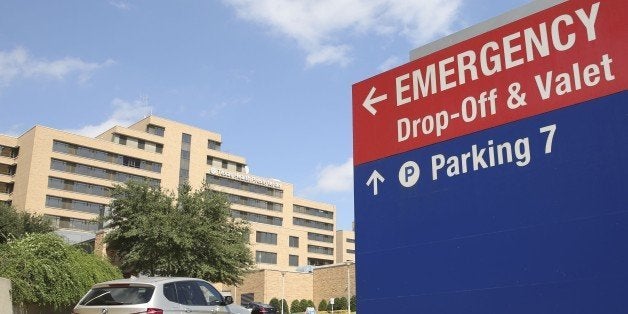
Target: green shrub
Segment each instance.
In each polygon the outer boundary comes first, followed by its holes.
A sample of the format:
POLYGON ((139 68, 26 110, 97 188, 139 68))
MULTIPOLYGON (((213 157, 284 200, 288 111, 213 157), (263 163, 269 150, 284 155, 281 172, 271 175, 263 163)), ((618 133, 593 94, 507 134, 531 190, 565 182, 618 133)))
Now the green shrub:
POLYGON ((31 304, 46 306, 58 307, 74 305, 95 283, 123 277, 120 270, 107 261, 68 244, 59 236, 53 233, 46 234, 31 234, 9 242, 0 246, 0 276, 10 279, 12 283, 12 295, 13 303, 18 305, 31 304))

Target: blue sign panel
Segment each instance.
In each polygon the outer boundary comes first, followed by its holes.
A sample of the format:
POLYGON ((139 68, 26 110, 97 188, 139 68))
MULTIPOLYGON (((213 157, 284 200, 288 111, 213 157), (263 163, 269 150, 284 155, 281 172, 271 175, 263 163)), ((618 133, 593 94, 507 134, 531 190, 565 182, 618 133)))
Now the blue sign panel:
POLYGON ((628 94, 623 91, 582 103, 355 166, 356 243, 358 307, 361 313, 479 313, 566 313, 628 313, 628 94))

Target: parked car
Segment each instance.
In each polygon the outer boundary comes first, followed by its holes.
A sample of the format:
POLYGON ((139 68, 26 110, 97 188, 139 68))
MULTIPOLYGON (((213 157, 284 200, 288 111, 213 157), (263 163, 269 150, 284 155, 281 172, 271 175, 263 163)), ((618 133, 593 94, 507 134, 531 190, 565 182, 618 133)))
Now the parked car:
POLYGON ((230 296, 224 298, 209 282, 195 278, 169 277, 141 277, 139 278, 114 280, 94 285, 78 303, 73 310, 72 314, 128 314, 132 313, 155 314, 215 313, 220 314, 251 314, 250 310, 235 304, 230 296))
POLYGON ((305 313, 306 314, 315 314, 317 313, 315 308, 313 307, 307 307, 305 313))
POLYGON ((261 303, 257 302, 252 302, 247 305, 246 304, 246 308, 251 309, 251 314, 274 314, 278 313, 277 309, 268 304, 261 303))

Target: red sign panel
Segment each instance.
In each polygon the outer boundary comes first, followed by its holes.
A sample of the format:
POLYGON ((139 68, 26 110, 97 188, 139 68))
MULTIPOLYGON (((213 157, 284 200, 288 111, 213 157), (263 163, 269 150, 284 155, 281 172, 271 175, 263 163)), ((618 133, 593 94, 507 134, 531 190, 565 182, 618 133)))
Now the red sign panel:
POLYGON ((449 47, 353 85, 354 166, 482 130, 561 108, 624 90, 628 83, 628 59, 623 55, 628 49, 628 25, 625 14, 628 10, 628 2, 617 0, 595 1, 568 1, 449 47))

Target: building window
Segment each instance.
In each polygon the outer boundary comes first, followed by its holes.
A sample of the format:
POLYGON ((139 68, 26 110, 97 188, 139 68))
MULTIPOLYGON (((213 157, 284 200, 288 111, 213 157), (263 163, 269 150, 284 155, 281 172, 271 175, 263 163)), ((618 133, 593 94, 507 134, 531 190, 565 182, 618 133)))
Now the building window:
POLYGON ((313 253, 329 255, 333 255, 334 248, 323 247, 314 245, 308 245, 308 252, 313 253))
POLYGON ((259 243, 263 243, 276 245, 277 243, 277 234, 273 233, 257 231, 256 234, 256 242, 259 243))
POLYGON ((228 161, 224 160, 222 160, 222 168, 224 169, 228 169, 228 163, 229 165, 228 161))
POLYGON ((299 238, 295 236, 289 236, 289 246, 291 247, 298 248, 299 246, 299 238))
POLYGON ((346 252, 350 254, 355 254, 355 250, 351 249, 347 249, 346 252))
POLYGON ((182 133, 181 148, 180 164, 179 181, 179 186, 189 181, 189 170, 191 143, 191 134, 182 133))
POLYGON ((333 241, 334 237, 330 235, 326 235, 322 234, 308 232, 308 238, 309 240, 322 242, 333 243, 333 241))
POLYGON ((19 147, 12 147, 0 145, 0 156, 5 157, 12 158, 16 158, 19 154, 19 147))
POLYGON ((232 194, 226 194, 230 202, 236 204, 264 209, 272 211, 283 212, 283 204, 266 201, 232 194))
POLYGON ((347 238, 346 241, 348 243, 355 243, 355 239, 347 238))
POLYGON ((308 258, 308 265, 317 266, 329 265, 334 263, 334 261, 332 260, 321 259, 315 258, 308 258))
POLYGON ((54 228, 61 229, 72 229, 86 231, 97 231, 100 226, 94 221, 64 217, 48 215, 44 215, 44 218, 48 219, 51 223, 54 228))
POLYGON ((293 206, 293 211, 297 213, 300 213, 308 215, 326 218, 331 219, 335 216, 333 212, 320 209, 312 208, 304 206, 296 205, 293 206))
POLYGON ((48 187, 54 189, 64 190, 93 195, 107 197, 111 197, 112 189, 108 187, 81 182, 51 177, 49 177, 48 187))
POLYGON ((105 209, 105 205, 101 204, 71 199, 58 197, 47 195, 46 198, 46 206, 51 207, 72 210, 97 214, 101 215, 105 209))
MULTIPOLYGON (((206 177, 206 182, 208 183, 240 190, 245 191, 276 197, 280 198, 283 197, 283 191, 279 189, 269 187, 252 183, 245 182, 238 180, 207 174, 206 177)), ((211 157, 208 156, 208 164, 211 157)), ((273 205, 273 208, 276 207, 278 208, 278 206, 273 205)))
POLYGON ((319 229, 324 230, 332 231, 333 229, 333 224, 329 223, 322 222, 309 220, 295 217, 293 219, 293 224, 295 225, 302 226, 319 229))
POLYGON ((266 224, 278 226, 282 226, 283 218, 265 215, 236 210, 231 210, 231 217, 236 218, 243 219, 248 221, 266 224))
POLYGON ((152 178, 146 177, 100 168, 64 161, 56 159, 52 159, 50 169, 65 172, 78 174, 93 177, 126 183, 126 182, 131 180, 141 182, 145 181, 152 186, 160 186, 160 180, 152 178))
POLYGON ((138 159, 130 156, 121 155, 91 148, 58 141, 53 141, 53 151, 82 157, 126 166, 135 168, 139 168, 159 173, 161 172, 161 163, 138 159))
POLYGON ((152 134, 163 137, 165 133, 165 128, 160 126, 149 124, 147 127, 146 132, 152 134))
POLYGON ((216 141, 210 140, 208 140, 208 148, 214 150, 220 150, 221 148, 221 143, 216 141))
POLYGON ((299 266, 299 256, 297 255, 289 255, 289 266, 299 266))
POLYGON ((271 264, 277 264, 277 254, 272 252, 258 251, 256 251, 256 263, 271 264))

